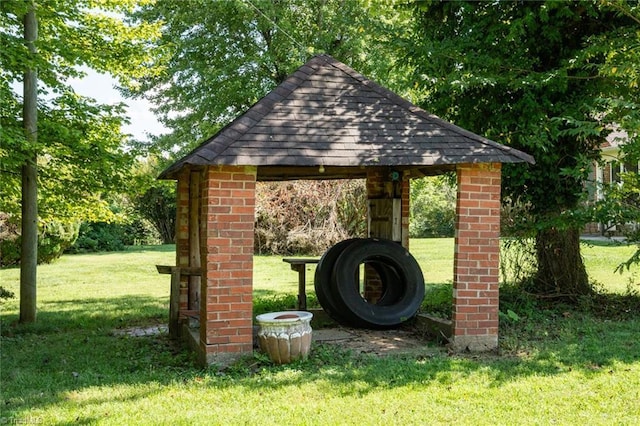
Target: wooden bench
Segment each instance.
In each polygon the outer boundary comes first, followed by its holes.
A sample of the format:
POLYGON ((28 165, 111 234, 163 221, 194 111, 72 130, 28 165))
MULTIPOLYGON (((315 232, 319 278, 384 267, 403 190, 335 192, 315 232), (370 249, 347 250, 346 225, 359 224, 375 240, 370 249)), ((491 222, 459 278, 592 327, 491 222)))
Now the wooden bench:
POLYGON ((284 258, 283 261, 291 265, 291 269, 298 272, 298 310, 307 310, 306 287, 306 266, 309 264, 317 264, 320 259, 306 258, 284 258))
POLYGON ((169 335, 173 338, 178 338, 179 332, 180 298, 180 282, 182 276, 197 276, 201 275, 201 267, 184 267, 161 265, 155 265, 159 274, 171 274, 170 297, 169 322, 169 335))

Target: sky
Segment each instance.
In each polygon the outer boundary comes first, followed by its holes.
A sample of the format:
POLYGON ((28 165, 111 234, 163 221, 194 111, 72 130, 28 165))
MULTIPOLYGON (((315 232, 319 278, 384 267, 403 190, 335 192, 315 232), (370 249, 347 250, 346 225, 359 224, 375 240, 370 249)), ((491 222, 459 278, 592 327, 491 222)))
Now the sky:
POLYGON ((124 126, 123 131, 132 135, 137 140, 148 140, 147 134, 152 134, 157 135, 168 131, 163 125, 159 123, 151 109, 154 106, 145 100, 138 100, 124 99, 116 89, 117 83, 113 78, 105 74, 100 74, 92 70, 86 70, 87 76, 82 79, 73 79, 69 81, 77 94, 93 98, 102 104, 115 104, 123 101, 127 106, 127 114, 130 118, 131 124, 124 126))

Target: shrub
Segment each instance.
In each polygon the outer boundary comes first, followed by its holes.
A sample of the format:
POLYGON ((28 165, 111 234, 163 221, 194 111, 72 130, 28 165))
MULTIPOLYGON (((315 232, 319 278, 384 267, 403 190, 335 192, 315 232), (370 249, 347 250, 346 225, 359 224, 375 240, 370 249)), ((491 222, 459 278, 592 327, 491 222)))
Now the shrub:
POLYGON ((80 222, 75 222, 68 224, 57 222, 52 222, 44 226, 44 231, 39 235, 38 248, 38 259, 39 263, 49 263, 58 258, 70 247, 75 243, 79 234, 80 222))
MULTIPOLYGON (((79 229, 79 223, 75 222, 67 223, 53 221, 46 224, 41 224, 38 239, 38 263, 48 263, 60 257, 66 249, 72 245, 77 238, 79 229)), ((5 267, 18 265, 20 261, 21 244, 20 227, 17 219, 5 213, 0 213, 0 267, 5 267)))
POLYGON ((420 308, 421 312, 440 318, 451 319, 453 300, 453 295, 452 284, 431 284, 426 287, 425 296, 420 308))
POLYGON ((410 237, 419 238, 448 237, 454 236, 455 228, 455 217, 456 187, 449 175, 416 179, 411 182, 410 195, 411 201, 409 231, 410 237))
POLYGON ((134 219, 127 223, 111 223, 101 222, 83 223, 80 228, 79 236, 76 242, 67 252, 72 253, 122 251, 127 246, 142 244, 155 244, 160 242, 157 232, 149 222, 142 219, 134 219))
POLYGON ((176 211, 177 207, 176 202, 176 197, 175 184, 164 182, 154 182, 154 186, 150 187, 141 195, 135 198, 134 202, 136 210, 141 217, 145 219, 154 226, 163 243, 169 244, 174 242, 175 230, 176 211))
POLYGON ((15 297, 15 294, 12 292, 0 286, 0 302, 4 299, 11 299, 15 297))

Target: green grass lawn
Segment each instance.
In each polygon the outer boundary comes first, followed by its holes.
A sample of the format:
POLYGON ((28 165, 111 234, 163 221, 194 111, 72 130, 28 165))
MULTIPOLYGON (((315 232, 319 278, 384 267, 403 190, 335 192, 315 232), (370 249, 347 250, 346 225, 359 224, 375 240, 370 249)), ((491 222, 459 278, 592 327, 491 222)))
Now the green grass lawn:
MULTIPOLYGON (((538 303, 506 289, 503 310, 512 309, 518 315, 502 317, 499 355, 449 355, 445 348, 433 351, 434 342, 425 342, 425 354, 379 358, 353 354, 331 346, 315 345, 308 360, 284 366, 272 366, 258 353, 225 370, 196 368, 192 354, 163 336, 133 337, 114 334, 114 330, 137 325, 163 323, 167 321, 169 276, 156 274, 154 264, 174 264, 173 245, 118 253, 65 256, 56 263, 39 267, 38 320, 36 325, 17 326, 18 299, 1 302, 0 423, 81 424, 221 424, 317 425, 340 424, 602 424, 640 425, 640 304, 637 297, 625 296, 629 282, 638 282, 633 273, 613 274, 614 267, 632 253, 633 247, 584 245, 583 252, 589 273, 610 294, 583 301, 578 307, 538 303)), ((297 276, 280 257, 256 256, 254 279, 256 307, 295 302, 297 276)), ((421 264, 427 284, 442 289, 452 280, 453 240, 411 240, 411 251, 421 264)), ((0 270, 0 285, 18 293, 18 269, 0 270)), ((308 275, 308 293, 313 294, 311 266, 308 275)))

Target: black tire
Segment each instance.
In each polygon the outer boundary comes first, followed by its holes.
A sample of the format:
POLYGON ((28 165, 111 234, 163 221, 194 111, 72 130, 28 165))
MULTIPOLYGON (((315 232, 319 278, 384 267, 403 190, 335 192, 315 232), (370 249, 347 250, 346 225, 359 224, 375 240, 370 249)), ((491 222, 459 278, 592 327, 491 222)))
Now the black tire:
POLYGON ((337 305, 346 310, 340 313, 352 324, 363 327, 378 328, 388 328, 397 326, 414 316, 421 305, 425 292, 423 275, 415 259, 407 250, 397 243, 387 240, 369 239, 357 241, 344 248, 335 263, 331 281, 333 297, 337 305), (387 270, 386 279, 398 280, 401 285, 388 288, 400 289, 399 294, 391 294, 388 303, 371 304, 364 300, 358 291, 355 279, 357 269, 362 263, 376 265, 384 265, 387 270), (395 271, 389 274, 389 270, 395 271))
POLYGON ((326 251, 321 258, 316 268, 314 279, 314 287, 318 301, 327 314, 338 323, 346 325, 351 325, 343 313, 346 309, 345 305, 336 300, 337 293, 331 291, 331 279, 336 260, 343 251, 345 249, 352 244, 362 240, 361 238, 355 238, 342 241, 333 246, 326 251))
POLYGON ((374 262, 370 265, 375 269, 379 276, 383 287, 381 297, 377 300, 376 305, 385 306, 391 305, 397 303, 400 299, 405 291, 405 285, 395 268, 384 263, 374 262))

